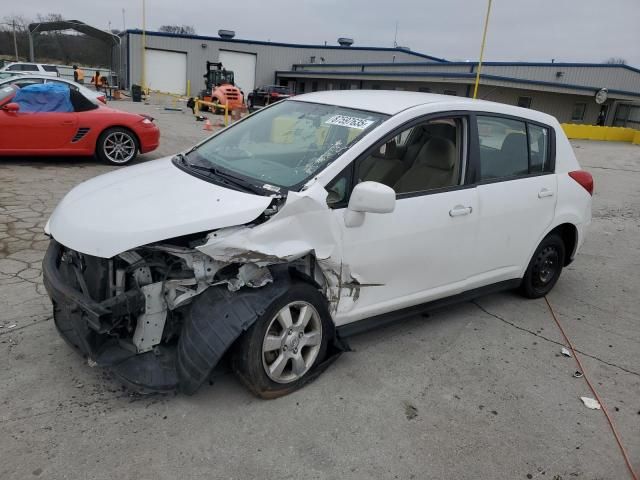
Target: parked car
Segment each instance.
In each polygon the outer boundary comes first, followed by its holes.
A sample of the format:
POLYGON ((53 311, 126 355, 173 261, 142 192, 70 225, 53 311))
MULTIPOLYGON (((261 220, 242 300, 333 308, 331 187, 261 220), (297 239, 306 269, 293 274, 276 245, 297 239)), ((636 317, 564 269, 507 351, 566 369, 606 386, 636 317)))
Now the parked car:
POLYGON ((250 110, 254 109, 256 107, 262 107, 283 99, 289 98, 292 94, 289 88, 284 86, 271 85, 267 85, 255 89, 247 95, 247 105, 250 110))
POLYGON ((19 73, 13 72, 6 72, 0 71, 0 80, 8 79, 9 78, 13 78, 22 74, 19 73))
POLYGON ((113 165, 123 165, 135 159, 138 153, 145 153, 156 149, 159 143, 159 130, 151 117, 121 111, 97 104, 83 96, 80 91, 69 87, 64 83, 54 83, 28 85, 21 88, 15 85, 0 86, 0 156, 32 155, 59 156, 76 156, 95 155, 102 160, 113 165))
POLYGON ((55 65, 51 65, 35 63, 21 62, 11 62, 0 69, 0 72, 30 73, 34 73, 48 76, 61 77, 58 69, 55 65))
POLYGON ((177 389, 192 395, 224 356, 241 379, 257 396, 271 398, 291 392, 317 376, 338 354, 344 337, 416 312, 503 289, 517 289, 530 299, 547 295, 581 246, 591 217, 593 179, 579 165, 561 126, 553 117, 537 111, 483 101, 414 92, 332 91, 302 95, 273 104, 219 132, 182 154, 103 175, 79 185, 66 195, 52 214, 44 230, 52 238, 43 265, 45 287, 53 301, 55 323, 61 335, 95 363, 110 368, 127 383, 153 390, 177 389))
POLYGON ((37 74, 22 74, 18 75, 14 75, 4 78, 0 77, 0 88, 5 85, 17 85, 18 87, 22 87, 33 84, 51 83, 66 84, 69 88, 80 91, 83 96, 95 103, 107 104, 107 100, 104 92, 93 90, 75 82, 64 78, 51 78, 53 77, 37 74))

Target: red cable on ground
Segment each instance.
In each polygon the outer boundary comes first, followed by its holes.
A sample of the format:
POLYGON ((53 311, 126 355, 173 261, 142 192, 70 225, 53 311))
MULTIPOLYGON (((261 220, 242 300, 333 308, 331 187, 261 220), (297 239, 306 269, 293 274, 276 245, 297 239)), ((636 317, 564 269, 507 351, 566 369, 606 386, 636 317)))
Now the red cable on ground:
POLYGON ((579 359, 575 350, 559 321, 547 297, 545 296, 545 300, 553 318, 570 349, 583 375, 583 377, 587 383, 591 391, 599 403, 604 414, 608 422, 625 461, 627 467, 633 480, 639 480, 638 476, 635 472, 632 465, 625 448, 612 420, 605 406, 594 387, 588 378, 587 374, 582 364, 579 359))

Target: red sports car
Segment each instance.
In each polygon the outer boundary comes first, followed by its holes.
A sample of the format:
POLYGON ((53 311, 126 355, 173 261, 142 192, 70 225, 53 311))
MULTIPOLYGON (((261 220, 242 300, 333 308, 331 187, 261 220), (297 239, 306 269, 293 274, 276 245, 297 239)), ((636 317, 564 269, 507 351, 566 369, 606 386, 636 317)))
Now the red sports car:
POLYGON ((92 103, 79 92, 59 85, 54 87, 50 84, 29 85, 21 89, 13 85, 0 88, 0 156, 34 155, 79 156, 95 155, 105 162, 116 165, 123 165, 134 159, 138 154, 152 151, 158 147, 160 132, 151 117, 121 111, 92 103))

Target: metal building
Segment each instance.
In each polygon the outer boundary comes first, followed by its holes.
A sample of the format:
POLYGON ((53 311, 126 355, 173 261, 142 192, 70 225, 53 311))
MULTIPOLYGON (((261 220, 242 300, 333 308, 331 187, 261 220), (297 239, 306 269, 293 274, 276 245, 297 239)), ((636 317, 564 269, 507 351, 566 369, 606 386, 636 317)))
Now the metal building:
MULTIPOLYGON (((471 97, 477 67, 473 62, 451 62, 403 48, 353 47, 349 39, 338 39, 340 45, 308 45, 236 39, 231 32, 221 30, 218 37, 173 34, 158 32, 145 32, 144 51, 142 30, 130 30, 123 33, 119 52, 121 85, 125 87, 142 83, 143 55, 145 59, 145 85, 153 90, 195 96, 203 89, 206 61, 221 62, 225 68, 235 72, 236 83, 245 94, 261 85, 274 84, 287 85, 297 93, 336 89, 402 89, 471 97)), ((640 70, 626 65, 573 63, 484 62, 478 98, 536 109, 552 114, 562 122, 614 125, 640 128, 640 70), (606 100, 601 96, 605 88, 606 100)))
MULTIPOLYGON (((573 63, 487 62, 483 64, 478 98, 540 110, 555 116, 562 122, 596 124, 600 116, 606 125, 640 128, 640 70, 626 65, 608 64, 573 63), (596 101, 596 94, 606 88, 606 100, 601 104, 596 101)), ((300 93, 316 90, 347 89, 401 89, 471 97, 478 64, 463 62, 428 63, 424 62, 390 63, 364 63, 323 65, 298 64, 286 71, 278 71, 275 75, 280 83, 286 82, 300 93)))
MULTIPOLYGON (((290 70, 294 64, 369 62, 406 62, 413 61, 444 62, 442 59, 399 48, 383 48, 350 46, 348 39, 342 39, 342 45, 309 45, 269 42, 228 38, 224 31, 219 32, 227 38, 190 35, 180 35, 146 31, 145 36, 145 83, 148 88, 171 93, 196 95, 204 87, 205 62, 222 62, 225 68, 234 71, 237 85, 246 93, 261 85, 274 84, 276 70, 290 70)), ((143 51, 142 30, 130 30, 122 34, 122 64, 120 68, 120 76, 124 87, 142 83, 142 59, 143 51)))

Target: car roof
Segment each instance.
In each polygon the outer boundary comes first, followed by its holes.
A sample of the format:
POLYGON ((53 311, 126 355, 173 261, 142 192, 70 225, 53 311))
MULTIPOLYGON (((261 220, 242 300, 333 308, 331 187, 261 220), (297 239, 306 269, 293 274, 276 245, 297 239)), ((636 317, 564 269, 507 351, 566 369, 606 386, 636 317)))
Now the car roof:
POLYGON ((439 110, 453 109, 458 110, 465 109, 516 116, 545 123, 550 123, 554 121, 554 117, 538 111, 489 101, 446 95, 407 91, 385 90, 331 90, 298 95, 287 101, 302 101, 326 104, 393 115, 410 108, 427 104, 437 104, 439 110))

